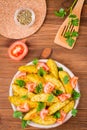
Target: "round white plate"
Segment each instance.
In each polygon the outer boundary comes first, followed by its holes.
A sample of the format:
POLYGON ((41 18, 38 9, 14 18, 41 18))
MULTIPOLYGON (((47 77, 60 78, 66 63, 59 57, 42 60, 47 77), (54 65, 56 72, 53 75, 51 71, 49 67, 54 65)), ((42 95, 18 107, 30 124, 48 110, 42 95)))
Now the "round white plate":
MULTIPOLYGON (((55 123, 55 124, 45 126, 43 125, 38 124, 31 122, 28 124, 31 126, 39 128, 44 128, 48 129, 49 128, 53 128, 61 125, 70 119, 72 116, 71 112, 69 112, 66 117, 62 124, 55 123)), ((62 67, 64 71, 66 71, 70 76, 71 77, 75 76, 74 75, 71 71, 71 70, 67 68, 67 67, 60 63, 56 61, 56 62, 58 66, 58 67, 62 67)), ((12 84, 15 78, 20 72, 19 70, 14 76, 10 85, 9 94, 9 96, 12 96, 13 95, 12 88, 12 84)), ((79 99, 77 99, 75 103, 74 109, 75 107, 76 109, 79 103, 79 99)), ((75 88, 76 91, 79 92, 80 92, 78 82, 75 88)), ((12 104, 11 105, 14 111, 16 111, 16 107, 12 104)), ((46 62, 48 60, 46 59, 42 59, 38 61, 46 62)), ((26 65, 28 65, 32 64, 32 62, 30 62, 26 65)))

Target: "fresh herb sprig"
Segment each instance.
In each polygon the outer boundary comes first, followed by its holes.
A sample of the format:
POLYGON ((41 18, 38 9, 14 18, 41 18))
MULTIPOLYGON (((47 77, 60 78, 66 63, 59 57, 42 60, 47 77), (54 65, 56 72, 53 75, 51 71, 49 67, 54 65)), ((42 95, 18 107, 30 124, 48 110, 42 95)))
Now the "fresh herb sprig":
MULTIPOLYGON (((62 8, 58 11, 55 11, 55 15, 59 17, 64 18, 69 11, 69 20, 68 25, 70 28, 71 24, 73 26, 78 26, 79 25, 79 21, 78 17, 74 14, 72 14, 73 7, 74 7, 77 1, 78 0, 74 0, 74 2, 72 4, 66 11, 62 8)), ((66 41, 71 48, 75 42, 75 38, 78 37, 78 32, 74 30, 75 31, 71 31, 69 28, 68 31, 65 32, 64 36, 66 39, 66 41)))
POLYGON ((76 109, 72 109, 72 113, 71 111, 72 115, 73 116, 75 117, 77 114, 78 110, 76 109))
POLYGON ((58 17, 64 18, 67 14, 71 14, 72 10, 73 9, 75 5, 78 0, 74 0, 72 4, 69 8, 65 9, 64 8, 60 8, 59 11, 54 11, 54 14, 58 17))

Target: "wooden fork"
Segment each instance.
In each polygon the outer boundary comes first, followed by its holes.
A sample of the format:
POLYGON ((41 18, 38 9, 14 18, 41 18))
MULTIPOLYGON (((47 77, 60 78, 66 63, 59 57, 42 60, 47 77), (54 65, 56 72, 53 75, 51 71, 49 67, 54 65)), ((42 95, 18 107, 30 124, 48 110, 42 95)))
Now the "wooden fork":
MULTIPOLYGON (((80 26, 73 26, 72 24, 68 24, 69 22, 69 17, 66 18, 66 19, 60 27, 56 35, 54 42, 55 43, 61 46, 66 48, 71 49, 74 47, 76 40, 76 36, 74 39, 75 41, 73 45, 71 46, 70 47, 66 41, 66 38, 64 36, 67 31, 74 32, 72 31, 77 31, 78 33, 79 27, 80 26)), ((83 4, 85 0, 78 0, 78 1, 75 6, 72 12, 72 14, 75 14, 80 21, 81 12, 83 5, 83 4)))

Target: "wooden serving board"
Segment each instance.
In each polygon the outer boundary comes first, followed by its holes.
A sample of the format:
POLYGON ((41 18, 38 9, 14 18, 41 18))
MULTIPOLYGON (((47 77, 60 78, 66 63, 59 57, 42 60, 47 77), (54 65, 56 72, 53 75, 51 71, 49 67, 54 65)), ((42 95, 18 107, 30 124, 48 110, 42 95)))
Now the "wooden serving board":
POLYGON ((44 0, 3 0, 1 1, 0 2, 0 34, 8 38, 17 39, 19 39, 24 38, 33 34, 40 28, 44 21, 46 14, 46 1, 44 0), (35 21, 33 25, 29 27, 30 26, 26 26, 20 25, 22 26, 17 25, 14 19, 15 12, 19 9, 21 8, 25 8, 24 9, 28 8, 33 10, 35 14, 35 21))

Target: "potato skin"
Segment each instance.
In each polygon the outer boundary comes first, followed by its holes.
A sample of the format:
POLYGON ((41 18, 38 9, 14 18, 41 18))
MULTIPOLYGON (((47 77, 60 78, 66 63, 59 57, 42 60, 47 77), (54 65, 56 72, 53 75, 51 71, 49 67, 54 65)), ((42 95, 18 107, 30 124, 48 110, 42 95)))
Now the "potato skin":
POLYGON ((42 83, 44 83, 44 79, 38 75, 36 74, 29 74, 26 76, 27 80, 30 80, 28 81, 33 82, 37 84, 42 83))
POLYGON ((71 101, 61 109, 66 113, 70 112, 74 107, 74 103, 75 105, 74 100, 71 101))
MULTIPOLYGON (((32 97, 31 100, 31 101, 42 102, 48 102, 48 96, 49 98, 50 94, 41 93, 43 94, 38 94, 32 97)), ((57 102, 58 100, 58 99, 55 95, 53 99, 51 102, 57 102)))
POLYGON ((47 64, 50 69, 50 72, 54 75, 57 80, 59 76, 58 77, 59 73, 58 75, 58 69, 57 65, 55 61, 51 59, 48 59, 47 64))
POLYGON ((38 103, 37 102, 33 102, 28 99, 22 99, 21 97, 17 96, 9 96, 9 101, 16 106, 20 106, 19 105, 24 103, 28 103, 30 109, 31 108, 37 107, 38 103))
POLYGON ((16 94, 17 96, 21 96, 28 95, 28 98, 31 99, 35 94, 31 92, 28 92, 28 90, 24 88, 19 87, 18 85, 12 84, 12 89, 16 94))
POLYGON ((37 73, 38 70, 37 69, 35 65, 28 65, 24 66, 19 67, 19 69, 18 70, 22 72, 33 73, 37 73))
POLYGON ((34 122, 42 125, 50 125, 55 123, 56 121, 56 119, 51 116, 46 116, 44 120, 40 118, 42 117, 39 116, 37 116, 31 120, 34 122))
POLYGON ((25 115, 23 119, 24 120, 31 120, 36 117, 37 113, 37 112, 36 108, 35 108, 31 110, 27 113, 25 115))
POLYGON ((64 92, 65 92, 65 90, 62 83, 61 84, 60 80, 56 79, 52 74, 48 74, 44 76, 44 79, 48 82, 50 82, 54 84, 55 85, 55 89, 60 90, 64 92))
POLYGON ((68 73, 64 71, 59 71, 59 77, 64 86, 66 93, 72 94, 72 91, 73 89, 70 82, 70 77, 68 73), (64 83, 64 77, 67 76, 69 80, 67 84, 64 83))
POLYGON ((48 112, 50 116, 52 114, 59 110, 67 104, 69 103, 69 100, 65 100, 64 102, 60 102, 60 101, 56 103, 55 103, 48 108, 48 112))

